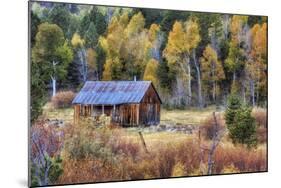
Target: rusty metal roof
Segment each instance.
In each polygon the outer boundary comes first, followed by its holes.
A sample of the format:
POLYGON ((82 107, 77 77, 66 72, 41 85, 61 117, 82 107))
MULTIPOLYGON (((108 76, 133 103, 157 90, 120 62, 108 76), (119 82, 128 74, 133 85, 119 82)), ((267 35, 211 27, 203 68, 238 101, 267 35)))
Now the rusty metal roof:
MULTIPOLYGON (((87 81, 81 90, 71 103, 76 104, 83 104, 106 105, 113 105, 129 103, 139 103, 142 99, 150 85, 152 85, 151 81, 87 81)), ((161 102, 160 98, 159 99, 161 102)))

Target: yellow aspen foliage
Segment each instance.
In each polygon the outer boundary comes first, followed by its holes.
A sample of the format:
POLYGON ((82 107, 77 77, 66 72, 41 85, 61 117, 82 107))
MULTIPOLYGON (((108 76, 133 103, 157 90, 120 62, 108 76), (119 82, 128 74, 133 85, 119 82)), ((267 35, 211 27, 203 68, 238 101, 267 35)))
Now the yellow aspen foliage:
POLYGON ((217 81, 221 80, 225 78, 225 76, 223 68, 221 61, 218 60, 217 52, 210 46, 212 45, 207 45, 203 53, 203 57, 200 58, 201 67, 202 75, 202 80, 209 81, 217 81))
POLYGON ((236 72, 244 63, 243 58, 242 58, 244 53, 243 49, 239 46, 242 41, 243 28, 247 22, 248 18, 248 16, 234 15, 232 18, 230 25, 231 38, 229 44, 229 50, 227 59, 225 61, 225 65, 229 72, 233 73, 233 84, 234 84, 236 77, 236 72))
POLYGON ((136 14, 131 18, 131 19, 127 27, 125 32, 126 32, 127 37, 132 37, 130 36, 135 35, 137 34, 144 29, 145 21, 145 20, 141 12, 140 12, 136 14))
POLYGON ((122 69, 122 65, 118 57, 114 57, 116 58, 110 58, 106 59, 106 61, 104 65, 103 77, 103 80, 120 80, 123 74, 121 70, 122 69))
POLYGON ((114 16, 111 20, 108 27, 108 31, 106 36, 101 36, 99 39, 99 43, 106 53, 107 57, 111 58, 115 58, 116 56, 120 56, 120 52, 124 43, 125 36, 124 35, 124 31, 126 27, 128 21, 128 17, 127 13, 125 13, 120 16, 114 16))
POLYGON ((151 25, 148 32, 149 41, 153 42, 154 41, 157 39, 157 36, 160 31, 160 26, 157 24, 154 23, 152 24, 151 25))
POLYGON ((96 60, 97 56, 97 55, 94 49, 90 48, 88 49, 87 50, 87 54, 86 52, 87 56, 87 62, 90 69, 96 70, 97 68, 96 60))
POLYGON ((113 62, 112 59, 107 59, 104 65, 104 69, 102 78, 104 78, 102 79, 106 81, 108 80, 112 80, 112 66, 113 62))
MULTIPOLYGON (((206 89, 210 87, 212 88, 212 92, 213 100, 215 100, 220 91, 220 88, 217 82, 222 80, 225 79, 225 76, 223 68, 221 61, 219 61, 217 53, 211 46, 212 45, 207 45, 203 53, 203 55, 200 59, 201 69, 202 79, 205 86, 205 92, 209 93, 210 91, 210 89, 206 89)), ((234 92, 234 87, 233 90, 234 92)))
POLYGON ((192 50, 197 47, 201 39, 199 32, 199 27, 197 22, 195 19, 191 19, 184 23, 184 27, 182 23, 177 21, 174 23, 172 31, 169 33, 168 42, 168 43, 164 51, 164 56, 168 61, 170 63, 174 63, 180 60, 185 53, 186 56, 190 54, 191 50, 192 50))
POLYGON ((123 13, 120 17, 120 23, 124 28, 128 25, 129 21, 129 19, 128 12, 123 13))
POLYGON ((239 44, 240 40, 241 40, 240 35, 242 32, 243 25, 247 23, 248 19, 248 16, 234 15, 232 18, 230 26, 231 35, 231 39, 233 43, 238 44, 239 44))
POLYGON ((187 47, 188 51, 189 51, 196 48, 201 40, 201 38, 199 32, 199 26, 196 20, 197 19, 189 19, 185 24, 186 35, 185 36, 185 41, 187 44, 185 45, 189 45, 187 47))
POLYGON ((163 53, 164 57, 167 59, 169 64, 173 64, 180 60, 180 54, 185 51, 187 51, 186 46, 185 39, 184 41, 185 37, 184 38, 185 33, 182 25, 180 22, 176 21, 173 26, 173 28, 168 37, 168 43, 163 53))
POLYGON ((255 24, 251 30, 252 38, 252 53, 255 53, 252 55, 260 56, 260 57, 265 59, 267 54, 267 25, 265 22, 261 27, 259 24, 255 24))
POLYGON ((152 82, 156 88, 159 84, 159 82, 157 76, 157 71, 159 63, 154 59, 150 59, 146 66, 144 73, 143 80, 153 81, 152 82))
POLYGON ((83 47, 85 42, 80 36, 78 33, 74 33, 73 37, 72 38, 71 43, 74 48, 78 48, 83 47))
POLYGON ((108 26, 107 30, 108 34, 115 32, 119 25, 118 20, 119 19, 115 16, 113 17, 112 18, 108 26))
POLYGON ((246 63, 246 70, 249 77, 251 79, 257 84, 257 89, 261 89, 262 91, 266 93, 267 83, 267 31, 267 25, 268 24, 264 23, 262 25, 258 24, 255 24, 250 31, 251 33, 251 42, 252 40, 251 46, 250 57, 246 63))

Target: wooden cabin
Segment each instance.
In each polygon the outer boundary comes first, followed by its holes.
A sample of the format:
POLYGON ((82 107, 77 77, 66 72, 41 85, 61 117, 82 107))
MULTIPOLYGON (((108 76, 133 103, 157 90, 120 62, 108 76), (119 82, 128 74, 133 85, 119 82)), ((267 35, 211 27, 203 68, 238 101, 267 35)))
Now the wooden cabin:
POLYGON ((162 103, 160 98, 156 90, 151 81, 87 81, 81 90, 78 94, 74 99, 72 103, 74 106, 74 121, 78 122, 81 116, 98 118, 100 115, 105 114, 111 117, 111 121, 120 125, 125 126, 152 125, 158 125, 160 121, 160 106, 162 103))

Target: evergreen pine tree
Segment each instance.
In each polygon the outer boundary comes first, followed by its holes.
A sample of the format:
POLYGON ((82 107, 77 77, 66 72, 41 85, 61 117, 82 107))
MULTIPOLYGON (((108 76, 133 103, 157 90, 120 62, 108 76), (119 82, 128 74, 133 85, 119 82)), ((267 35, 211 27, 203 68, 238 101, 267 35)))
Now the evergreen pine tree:
POLYGON ((248 106, 244 106, 238 110, 236 115, 234 119, 235 124, 236 125, 232 127, 230 136, 234 143, 238 143, 245 144, 250 148, 251 147, 256 146, 257 142, 256 131, 255 119, 251 116, 251 108, 247 107, 248 106))
POLYGON ((235 116, 236 115, 238 110, 240 109, 242 104, 240 98, 236 95, 231 95, 230 97, 229 95, 227 107, 225 114, 225 120, 228 127, 229 129, 232 125, 233 127, 235 116))
POLYGON ((249 147, 249 148, 255 146, 257 142, 256 131, 255 119, 251 116, 251 113, 252 109, 244 105, 242 105, 240 98, 236 95, 231 95, 228 100, 228 104, 227 109, 225 113, 225 119, 227 127, 229 131, 229 135, 235 145, 236 143, 245 144, 249 147))

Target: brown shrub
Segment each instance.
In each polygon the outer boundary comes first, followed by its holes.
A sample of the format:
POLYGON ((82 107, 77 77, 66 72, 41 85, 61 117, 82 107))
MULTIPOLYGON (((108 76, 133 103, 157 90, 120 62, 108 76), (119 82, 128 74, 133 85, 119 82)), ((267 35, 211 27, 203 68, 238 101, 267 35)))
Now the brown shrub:
POLYGON ((238 170, 232 163, 231 165, 225 166, 221 172, 221 173, 226 174, 235 173, 239 172, 239 168, 238 170))
POLYGON ((241 146, 231 147, 223 147, 219 146, 216 151, 214 157, 214 168, 213 173, 217 174, 222 173, 224 172, 226 167, 233 166, 232 170, 237 169, 236 173, 241 172, 253 172, 262 171, 266 170, 266 153, 265 149, 261 148, 255 149, 250 150, 245 147, 241 146))
POLYGON ((262 127, 258 127, 257 130, 257 138, 260 143, 265 143, 267 140, 267 128, 262 127))
POLYGON ((200 149, 197 143, 192 140, 188 139, 183 143, 178 144, 177 149, 177 161, 181 163, 184 167, 185 171, 185 175, 189 175, 191 174, 198 169, 199 169, 200 161, 200 149))
POLYGON ((166 145, 168 146, 164 146, 160 147, 158 151, 157 152, 157 156, 156 154, 157 159, 155 159, 159 162, 158 164, 159 176, 162 178, 168 177, 172 176, 174 166, 176 162, 176 152, 175 148, 171 145, 166 145))
POLYGON ((130 180, 137 179, 142 179, 157 178, 161 177, 159 175, 159 170, 158 165, 159 167, 159 162, 156 157, 155 154, 149 154, 141 153, 138 160, 134 160, 130 158, 123 158, 123 159, 120 165, 122 165, 126 172, 124 173, 127 173, 127 179, 132 179, 130 180))
POLYGON ((186 171, 184 165, 178 162, 179 163, 176 163, 173 169, 172 176, 173 177, 178 177, 185 176, 186 175, 186 171))
POLYGON ((265 109, 261 108, 254 108, 252 111, 252 115, 255 119, 256 120, 256 124, 258 127, 262 127, 267 128, 267 111, 265 109))
POLYGON ((111 148, 112 153, 119 155, 132 156, 133 158, 137 157, 139 152, 140 152, 140 148, 139 144, 135 143, 131 140, 127 139, 122 139, 118 138, 120 139, 113 140, 109 143, 109 147, 111 148))
POLYGON ((122 168, 117 162, 113 161, 108 161, 106 162, 102 160, 95 158, 87 158, 83 159, 76 160, 70 159, 68 159, 63 162, 63 166, 64 172, 60 177, 57 183, 62 184, 71 184, 89 182, 98 182, 120 180, 121 180, 127 177, 122 176, 122 168))
POLYGON ((56 94, 56 95, 52 97, 51 101, 52 105, 56 108, 63 108, 70 107, 75 96, 75 93, 71 91, 61 91, 56 94))
MULTIPOLYGON (((89 126, 67 126, 65 129, 66 143, 64 148, 63 165, 64 172, 58 183, 96 182, 104 181, 121 180, 147 179, 154 178, 162 178, 174 176, 199 175, 206 170, 199 167, 205 168, 207 164, 208 151, 201 153, 200 148, 195 137, 190 137, 185 140, 180 142, 176 141, 172 141, 165 144, 162 140, 152 143, 146 140, 149 147, 149 154, 144 151, 140 142, 133 138, 125 136, 128 134, 123 129, 111 127, 94 128, 89 126), (200 159, 202 153, 202 163, 200 167, 200 159), (82 157, 75 158, 80 153, 82 157)), ((226 141, 221 143, 216 150, 213 158, 214 164, 212 174, 243 172, 258 171, 262 171, 266 170, 266 150, 263 148, 254 149, 250 150, 239 145, 235 146, 226 141)), ((208 146, 211 142, 208 140, 202 140, 201 144, 208 146)))
MULTIPOLYGON (((213 115, 208 117, 207 117, 203 123, 203 124, 204 125, 200 126, 200 130, 202 134, 203 137, 208 140, 209 139, 211 140, 213 137, 215 129, 214 130, 215 125, 215 121, 213 115)), ((225 128, 225 123, 223 118, 222 115, 216 115, 217 123, 218 123, 218 127, 219 131, 225 128)))

